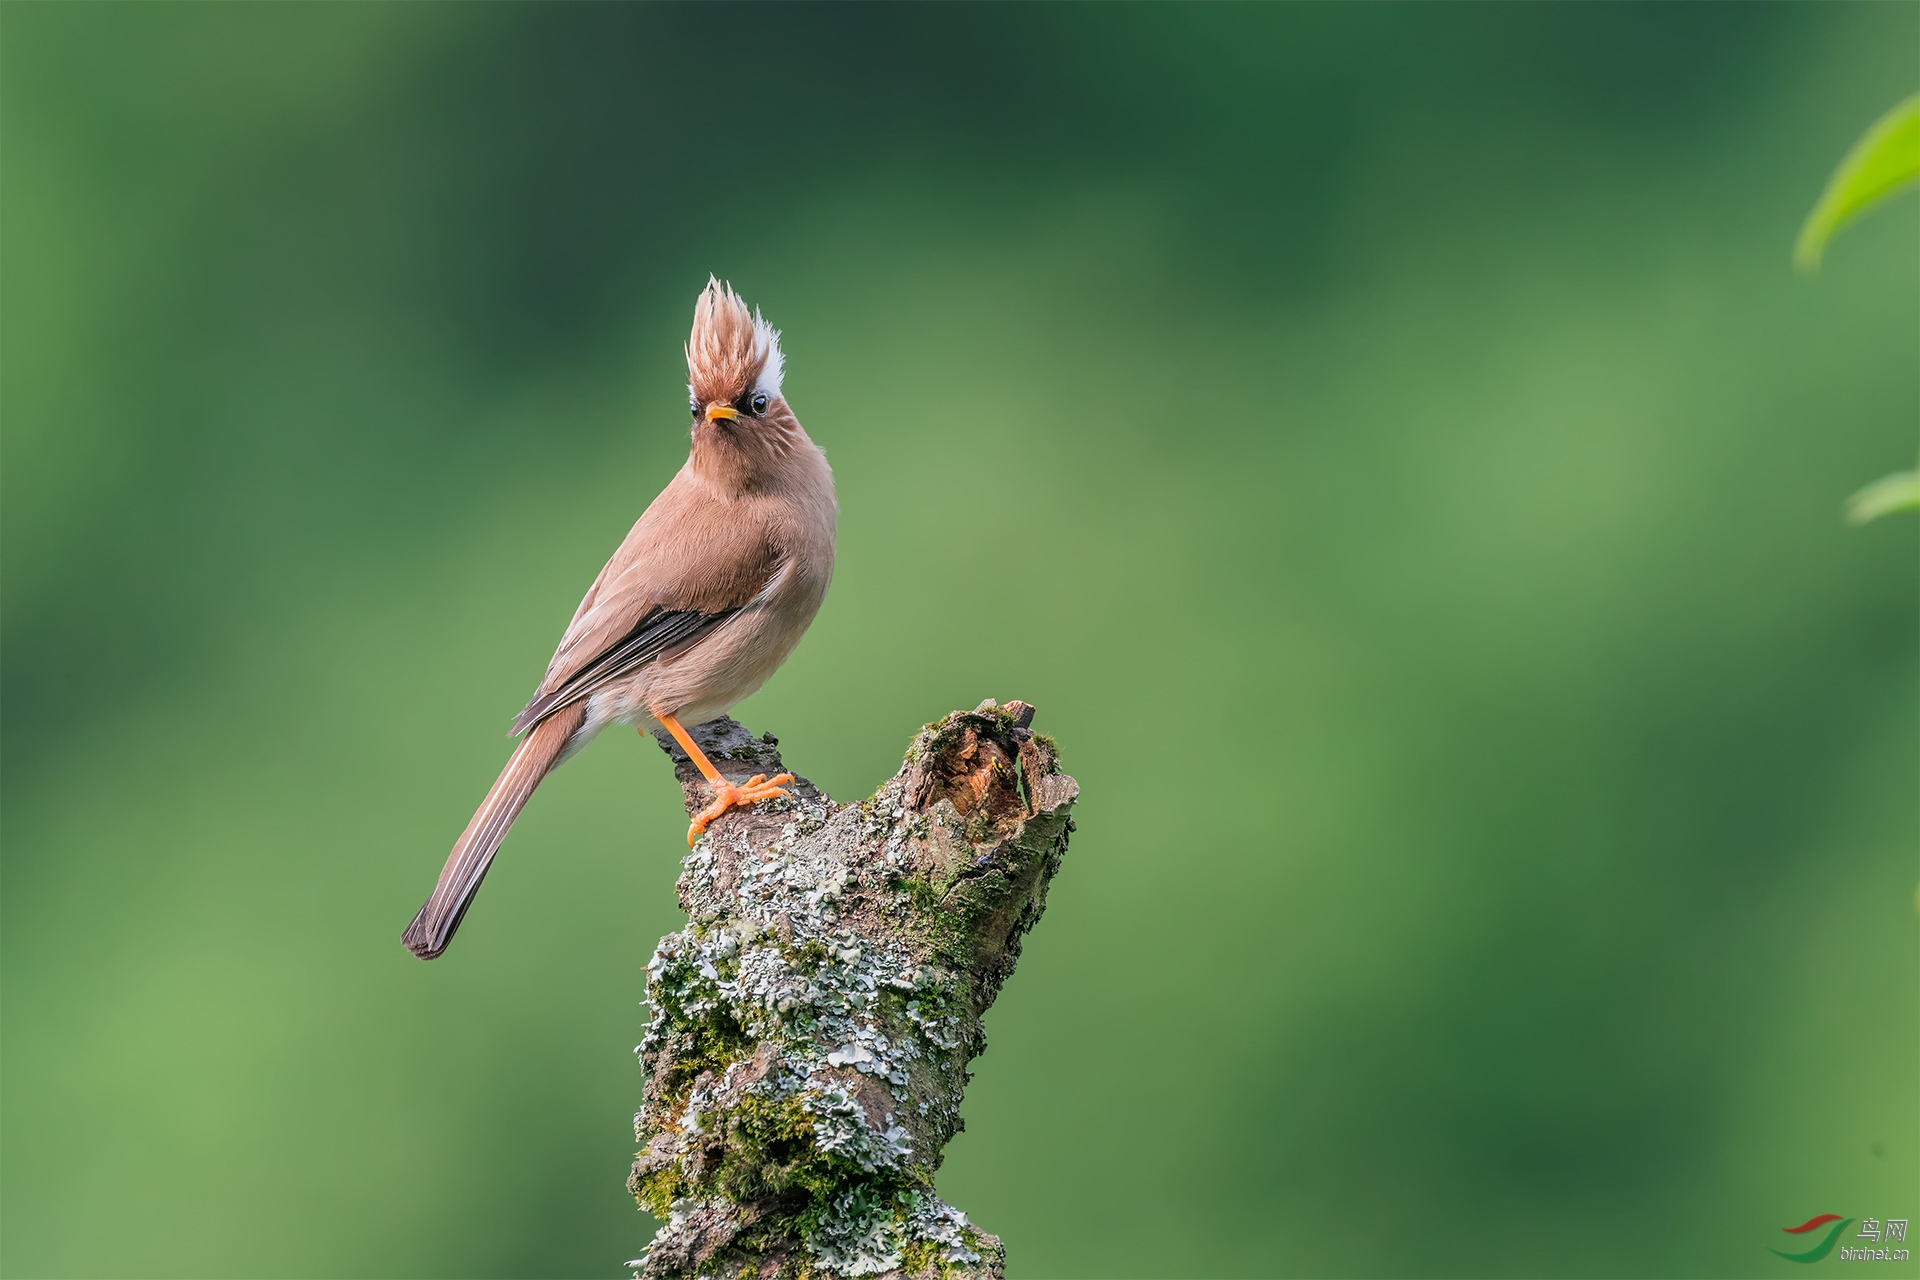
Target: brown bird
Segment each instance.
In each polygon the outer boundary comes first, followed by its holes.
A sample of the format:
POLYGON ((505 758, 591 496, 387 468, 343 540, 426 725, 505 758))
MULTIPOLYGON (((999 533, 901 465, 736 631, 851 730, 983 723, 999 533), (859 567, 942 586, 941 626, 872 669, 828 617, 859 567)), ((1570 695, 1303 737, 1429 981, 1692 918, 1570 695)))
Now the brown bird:
POLYGON ((784 363, 778 333, 727 286, 713 279, 698 298, 687 353, 692 418, 691 449, 685 465, 647 508, 585 594, 535 694, 512 725, 525 736, 448 856, 434 891, 402 935, 406 947, 425 960, 446 949, 511 824, 541 780, 609 723, 636 724, 642 734, 663 726, 690 756, 714 791, 714 800, 692 821, 688 846, 728 807, 784 796, 791 774, 731 784, 710 763, 683 727, 718 718, 759 688, 783 662, 813 619, 827 590, 833 566, 837 504, 830 467, 781 394, 784 363))

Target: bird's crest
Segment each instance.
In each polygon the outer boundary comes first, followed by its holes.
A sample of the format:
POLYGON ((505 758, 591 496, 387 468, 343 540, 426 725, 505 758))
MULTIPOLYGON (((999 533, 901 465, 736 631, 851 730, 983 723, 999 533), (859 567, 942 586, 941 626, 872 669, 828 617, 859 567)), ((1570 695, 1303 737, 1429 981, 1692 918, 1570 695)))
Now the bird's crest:
POLYGON ((730 286, 712 277, 697 301, 691 334, 686 347, 690 396, 695 408, 719 400, 731 402, 753 389, 778 398, 785 366, 777 331, 755 310, 749 308, 730 286))

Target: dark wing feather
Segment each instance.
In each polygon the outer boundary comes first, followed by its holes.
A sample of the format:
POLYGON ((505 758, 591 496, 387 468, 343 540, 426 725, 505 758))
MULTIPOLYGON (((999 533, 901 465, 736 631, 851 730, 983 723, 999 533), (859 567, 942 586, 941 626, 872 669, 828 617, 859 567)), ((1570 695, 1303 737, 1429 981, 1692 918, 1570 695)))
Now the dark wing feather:
POLYGON ((674 610, 656 606, 649 609, 623 638, 590 661, 556 688, 537 694, 517 716, 510 732, 516 736, 559 708, 579 702, 641 666, 683 648, 711 632, 739 611, 731 609, 710 613, 693 610, 674 610))
POLYGON ((777 574, 783 558, 765 513, 715 501, 710 491, 693 476, 689 463, 648 507, 587 591, 532 700, 514 721, 514 732, 521 732, 559 709, 579 702, 646 664, 685 650, 754 602, 777 574))

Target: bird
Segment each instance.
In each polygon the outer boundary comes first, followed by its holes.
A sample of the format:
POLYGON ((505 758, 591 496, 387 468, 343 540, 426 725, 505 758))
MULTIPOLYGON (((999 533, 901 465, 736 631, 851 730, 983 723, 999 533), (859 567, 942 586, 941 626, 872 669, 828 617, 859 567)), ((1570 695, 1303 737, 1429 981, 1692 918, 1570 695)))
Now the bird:
POLYGON ((710 822, 730 808, 785 796, 790 773, 731 783, 710 762, 685 728, 719 718, 756 690, 779 668, 813 621, 832 577, 838 504, 831 469, 782 394, 785 365, 780 333, 724 283, 712 276, 696 301, 686 354, 692 423, 688 460, 639 518, 587 590, 534 695, 511 725, 519 744, 449 854, 433 891, 402 935, 405 947, 423 960, 441 956, 457 930, 508 830, 542 779, 610 724, 632 724, 644 735, 663 728, 681 746, 712 789, 713 800, 693 818, 687 837, 690 849, 710 822))

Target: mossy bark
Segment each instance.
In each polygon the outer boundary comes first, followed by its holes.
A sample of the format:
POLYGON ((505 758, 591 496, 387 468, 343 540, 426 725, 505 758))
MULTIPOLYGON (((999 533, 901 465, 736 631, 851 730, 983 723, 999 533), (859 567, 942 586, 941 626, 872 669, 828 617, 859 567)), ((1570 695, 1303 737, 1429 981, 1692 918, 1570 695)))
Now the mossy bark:
MULTIPOLYGON (((933 1192, 945 1144, 958 1130, 968 1062, 986 1047, 981 1019, 1015 966, 1024 933, 1037 921, 1067 845, 1078 784, 1059 771, 1051 742, 1030 732, 1031 706, 988 702, 923 728, 898 773, 865 802, 841 807, 801 777, 789 798, 728 813, 714 822, 686 860, 677 888, 690 924, 662 940, 649 966, 650 1025, 638 1053, 647 1075, 629 1190, 665 1223, 636 1264, 636 1277, 1002 1277, 1004 1249, 933 1192)), ((705 753, 730 780, 784 771, 776 744, 724 719, 691 730, 705 753)), ((707 785, 679 748, 663 736, 692 814, 711 799, 707 785)))

